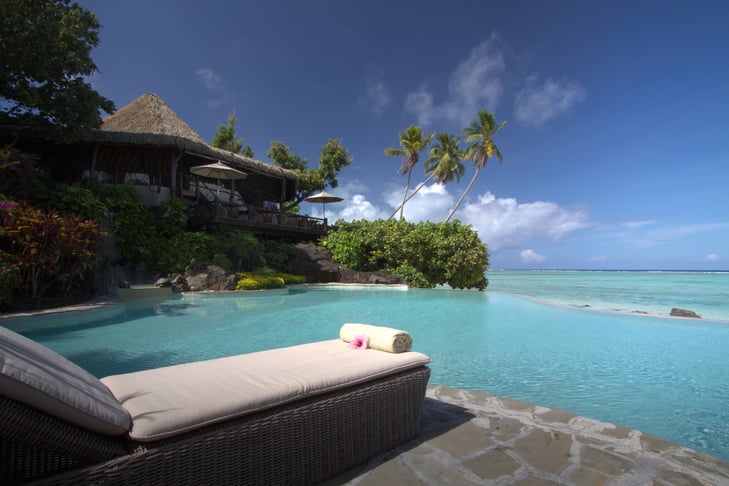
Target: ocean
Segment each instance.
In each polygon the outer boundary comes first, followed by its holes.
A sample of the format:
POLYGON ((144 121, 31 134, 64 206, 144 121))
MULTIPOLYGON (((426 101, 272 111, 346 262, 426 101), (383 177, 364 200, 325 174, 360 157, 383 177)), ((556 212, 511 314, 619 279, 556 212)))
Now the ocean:
POLYGON ((669 316, 673 307, 694 311, 704 319, 729 321, 729 271, 708 272, 704 271, 600 271, 566 270, 491 270, 486 273, 489 283, 487 291, 509 293, 532 297, 549 303, 596 310, 669 316))

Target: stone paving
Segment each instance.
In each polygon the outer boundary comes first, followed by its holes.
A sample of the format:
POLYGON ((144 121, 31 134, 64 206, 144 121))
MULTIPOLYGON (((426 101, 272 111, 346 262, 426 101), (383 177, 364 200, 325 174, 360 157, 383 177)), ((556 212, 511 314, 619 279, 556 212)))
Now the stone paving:
POLYGON ((455 485, 494 484, 499 485, 729 485, 729 464, 706 455, 639 431, 582 417, 560 410, 546 408, 482 393, 429 385, 423 409, 421 431, 417 438, 325 483, 331 485, 347 484, 360 486, 455 485))

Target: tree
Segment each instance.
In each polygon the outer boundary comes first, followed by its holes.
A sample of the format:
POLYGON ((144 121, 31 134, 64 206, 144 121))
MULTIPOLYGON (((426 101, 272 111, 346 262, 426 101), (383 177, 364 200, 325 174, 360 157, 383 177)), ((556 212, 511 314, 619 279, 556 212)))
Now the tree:
POLYGON ((319 165, 316 169, 307 167, 308 160, 292 153, 290 147, 279 141, 272 141, 267 156, 282 168, 291 170, 299 176, 299 182, 295 200, 281 209, 285 212, 291 210, 308 197, 316 192, 324 190, 327 185, 335 189, 338 185, 337 175, 341 169, 351 164, 353 157, 348 156, 346 148, 342 147, 339 139, 335 138, 329 140, 322 148, 319 165))
POLYGON ((437 134, 436 138, 438 145, 432 147, 429 151, 430 156, 425 163, 426 173, 432 174, 436 181, 440 183, 445 184, 454 180, 459 181, 465 172, 465 168, 461 161, 464 156, 464 152, 460 148, 460 138, 447 132, 437 134))
POLYGON ((98 31, 100 26, 94 14, 69 0, 0 0, 0 100, 0 124, 42 129, 48 137, 62 141, 78 140, 101 124, 100 109, 110 114, 115 108, 113 102, 101 96, 83 79, 99 70, 90 57, 90 50, 97 46, 99 41, 98 31))
POLYGON ((412 287, 431 288, 437 285, 446 284, 454 288, 476 288, 483 291, 488 283, 484 274, 488 266, 488 249, 472 228, 457 221, 446 223, 394 221, 369 221, 361 220, 349 222, 339 221, 319 243, 331 251, 335 260, 346 267, 361 271, 387 270, 407 280, 412 287))
POLYGON ((501 163, 502 156, 498 148, 493 141, 493 136, 502 128, 506 125, 506 121, 497 124, 494 113, 484 109, 478 112, 478 118, 472 121, 464 130, 466 137, 466 142, 474 142, 466 148, 465 157, 473 162, 475 166, 475 171, 473 176, 465 190, 446 220, 449 221, 460 206, 473 185, 482 168, 486 166, 488 159, 495 155, 501 163))
POLYGON ((403 212, 409 189, 411 179, 412 171, 419 160, 420 152, 428 146, 433 136, 433 133, 423 137, 422 130, 419 126, 409 126, 405 131, 400 133, 400 142, 401 149, 395 148, 388 148, 384 151, 386 155, 393 156, 402 156, 402 162, 398 172, 402 175, 408 174, 407 181, 402 203, 399 208, 400 212, 400 219, 403 219, 403 212))
POLYGON ((219 148, 236 154, 240 154, 250 158, 254 157, 253 149, 249 146, 243 147, 243 138, 235 138, 235 128, 234 126, 237 119, 236 114, 231 114, 228 119, 226 125, 219 125, 211 143, 213 147, 219 148))
POLYGON ((461 141, 458 137, 450 135, 446 132, 436 135, 435 138, 439 145, 434 146, 429 149, 429 153, 430 157, 425 161, 425 171, 428 176, 423 182, 419 184, 413 192, 405 198, 401 206, 397 208, 390 217, 390 219, 429 182, 434 178, 438 183, 445 184, 454 180, 459 181, 465 171, 465 167, 461 162, 463 155, 459 147, 461 141))

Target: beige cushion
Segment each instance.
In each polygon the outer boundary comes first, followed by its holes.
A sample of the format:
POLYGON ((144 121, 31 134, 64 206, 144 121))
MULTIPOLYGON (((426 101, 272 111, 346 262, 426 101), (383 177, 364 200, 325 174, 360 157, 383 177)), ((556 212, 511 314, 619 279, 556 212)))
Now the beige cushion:
POLYGON ((350 349, 342 340, 332 340, 217 359, 106 377, 102 380, 132 416, 133 425, 130 435, 134 440, 145 441, 158 440, 200 427, 307 397, 342 388, 424 365, 431 361, 427 356, 414 352, 392 354, 371 349, 361 350, 350 349))
POLYGON ((131 422, 129 414, 116 400, 106 387, 98 379, 73 363, 51 350, 6 328, 0 327, 0 394, 8 397, 71 423, 103 434, 116 435, 124 434, 130 430, 131 422))

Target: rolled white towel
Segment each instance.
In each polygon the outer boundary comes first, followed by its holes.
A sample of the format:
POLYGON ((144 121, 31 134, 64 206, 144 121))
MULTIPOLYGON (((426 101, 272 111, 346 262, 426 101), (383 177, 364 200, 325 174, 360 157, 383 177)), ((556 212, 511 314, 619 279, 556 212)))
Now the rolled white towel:
POLYGON ((369 340, 369 347, 375 349, 392 353, 408 352, 412 346, 412 337, 405 331, 384 327, 365 324, 349 323, 345 323, 340 330, 340 339, 349 343, 355 339, 355 335, 366 334, 369 340))

